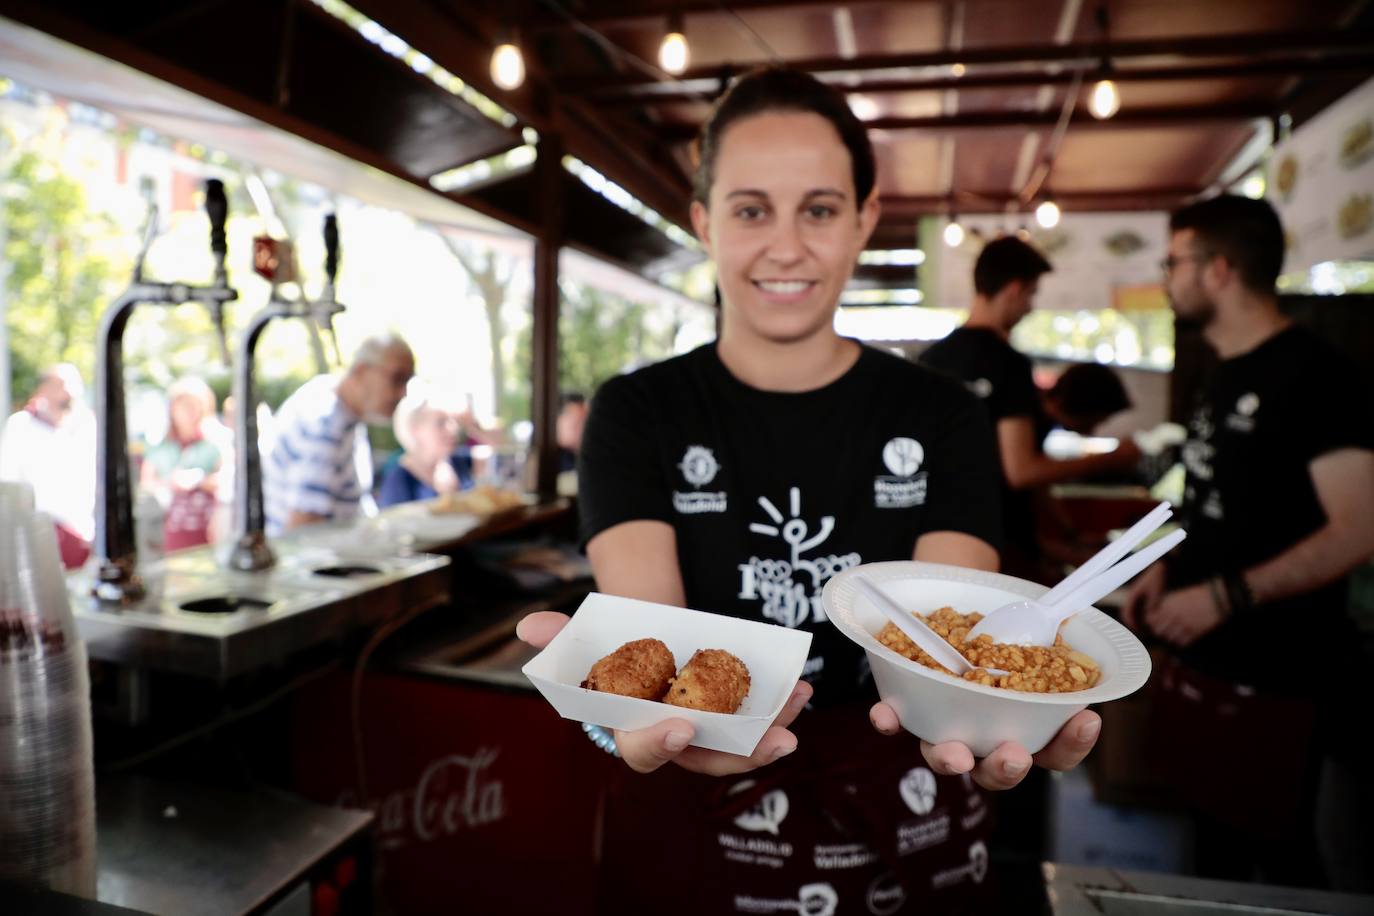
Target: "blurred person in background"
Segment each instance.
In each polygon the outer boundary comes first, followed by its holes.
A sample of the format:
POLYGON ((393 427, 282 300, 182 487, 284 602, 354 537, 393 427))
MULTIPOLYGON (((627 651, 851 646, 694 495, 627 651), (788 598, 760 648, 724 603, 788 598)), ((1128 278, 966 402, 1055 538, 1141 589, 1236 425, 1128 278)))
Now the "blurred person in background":
POLYGON ((1042 443, 1051 426, 1033 377, 1031 361, 1008 341, 1013 328, 1030 313, 1041 275, 1053 270, 1049 262, 1034 247, 1009 235, 987 243, 973 268, 975 294, 968 322, 928 348, 919 358, 922 364, 955 377, 982 400, 995 427, 1003 475, 1003 519, 1006 542, 1001 556, 1004 573, 1043 582, 1048 576, 1037 539, 1033 491, 1046 485, 1131 468, 1139 458, 1139 450, 1128 440, 1111 453, 1061 460, 1046 456, 1042 443))
POLYGON ((213 418, 214 395, 208 385, 200 378, 186 377, 174 383, 167 391, 169 423, 164 438, 145 452, 140 475, 140 486, 153 493, 164 507, 163 542, 168 552, 209 543, 210 526, 216 503, 216 492, 224 457, 219 446, 206 434, 206 421, 213 418))
POLYGON ((94 536, 94 512, 96 481, 96 428, 94 415, 84 402, 84 384, 75 366, 63 363, 45 370, 25 407, 8 418, 0 435, 0 480, 24 482, 33 488, 37 510, 50 514, 57 524, 64 563, 69 567, 81 565, 89 554, 89 546, 94 536))
POLYGON ((1083 436, 1093 436, 1097 428, 1113 416, 1132 407, 1132 402, 1118 374, 1108 366, 1092 363, 1071 365, 1060 374, 1051 388, 1041 394, 1041 414, 1043 421, 1037 425, 1037 439, 1042 445, 1049 430, 1043 427, 1059 427, 1083 436))
POLYGON ((585 395, 575 392, 569 392, 562 395, 560 411, 556 419, 555 435, 559 451, 559 472, 575 471, 578 452, 580 451, 583 430, 588 412, 588 405, 585 395))
POLYGON ((415 369, 411 348, 399 336, 388 334, 368 338, 357 350, 351 366, 343 376, 320 376, 306 383, 283 403, 274 420, 275 441, 263 468, 267 534, 275 536, 304 525, 355 517, 371 505, 372 459, 365 426, 390 424, 415 369))
POLYGON ((459 437, 463 430, 461 412, 433 393, 421 388, 413 391, 398 405, 393 422, 395 437, 403 450, 401 457, 382 472, 377 498, 380 507, 435 497, 471 487, 473 483, 472 462, 467 447, 459 445, 459 437))
POLYGON ((1199 392, 1182 453, 1187 476, 1180 521, 1189 536, 1177 552, 1140 575, 1122 610, 1126 622, 1166 643, 1170 655, 1153 680, 1152 746, 1188 747, 1188 753, 1160 753, 1153 764, 1191 811, 1196 831, 1197 871, 1205 877, 1310 887, 1332 881, 1344 890, 1374 890, 1368 866, 1374 859, 1374 793, 1368 762, 1374 747, 1366 721, 1372 696, 1348 605, 1347 576, 1374 553, 1374 408, 1354 366, 1280 311, 1275 287, 1286 253, 1283 226, 1268 202, 1223 194, 1175 212, 1164 270, 1175 315, 1198 322, 1220 360, 1199 392))

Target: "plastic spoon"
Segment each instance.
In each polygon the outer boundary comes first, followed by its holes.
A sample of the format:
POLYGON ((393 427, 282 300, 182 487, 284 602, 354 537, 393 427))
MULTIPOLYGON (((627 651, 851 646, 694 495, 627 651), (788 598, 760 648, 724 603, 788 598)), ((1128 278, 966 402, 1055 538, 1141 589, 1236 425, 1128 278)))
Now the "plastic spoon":
MULTIPOLYGON (((885 616, 917 645, 951 673, 959 676, 976 668, 947 641, 916 616, 905 611, 874 583, 861 576, 856 576, 854 580, 858 587, 878 608, 885 616)), ((1006 675, 1006 671, 990 668, 983 669, 993 675, 1006 675)))
POLYGON ((986 617, 970 631, 967 639, 971 640, 985 634, 998 643, 1049 647, 1053 645, 1060 626, 1064 620, 1120 587, 1185 539, 1187 533, 1180 529, 1144 548, 1129 558, 1080 584, 1052 605, 1037 601, 1016 602, 998 609, 986 617))

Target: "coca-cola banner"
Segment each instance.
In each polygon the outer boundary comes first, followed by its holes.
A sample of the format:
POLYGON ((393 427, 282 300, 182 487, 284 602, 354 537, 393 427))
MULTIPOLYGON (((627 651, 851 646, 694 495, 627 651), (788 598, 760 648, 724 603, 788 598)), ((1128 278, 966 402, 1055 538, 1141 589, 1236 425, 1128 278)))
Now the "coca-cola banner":
POLYGON ((293 776, 297 792, 317 801, 373 810, 377 817, 375 843, 379 866, 378 889, 386 911, 401 914, 548 914, 554 898, 559 916, 593 913, 596 814, 610 758, 594 747, 574 724, 562 719, 535 695, 484 688, 461 682, 373 673, 364 680, 361 722, 365 756, 368 799, 359 804, 349 709, 349 678, 344 675, 322 680, 300 695, 293 710, 293 776))

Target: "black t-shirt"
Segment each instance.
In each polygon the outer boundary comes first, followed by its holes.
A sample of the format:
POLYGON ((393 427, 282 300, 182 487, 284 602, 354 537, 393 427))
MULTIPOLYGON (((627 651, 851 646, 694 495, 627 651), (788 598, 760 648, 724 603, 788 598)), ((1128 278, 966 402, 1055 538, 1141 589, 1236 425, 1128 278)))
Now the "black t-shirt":
POLYGON ((902 360, 865 347, 849 372, 825 387, 800 394, 757 390, 736 379, 721 362, 713 344, 605 383, 594 398, 579 457, 579 497, 584 541, 621 522, 651 519, 674 527, 688 607, 804 629, 815 634, 805 676, 816 688, 817 706, 851 701, 870 693, 862 651, 826 621, 819 602, 823 585, 836 573, 866 562, 911 559, 918 536, 933 531, 963 532, 999 546, 998 472, 994 440, 983 409, 961 386, 902 360))
MULTIPOLYGON (((1219 363, 1201 390, 1183 452, 1187 481, 1180 518, 1189 536, 1169 561, 1169 588, 1185 587, 1226 572, 1240 572, 1268 561, 1322 527, 1327 520, 1314 488, 1308 465, 1319 456, 1344 447, 1374 449, 1374 418, 1368 394, 1351 365, 1305 330, 1291 326, 1249 352, 1219 363)), ((1239 613, 1183 652, 1184 659, 1200 669, 1247 684, 1292 692, 1297 652, 1330 644, 1348 623, 1344 580, 1316 591, 1239 613)))
MULTIPOLYGON (((1050 425, 1041 405, 1038 391, 1033 380, 1031 361, 992 329, 978 327, 960 327, 925 350, 919 359, 922 364, 957 379, 982 400, 993 423, 1006 419, 1022 417, 1033 421, 1035 446, 1039 450, 1050 425)), ((1017 548, 1028 558, 1037 554, 1031 493, 1012 490, 1003 479, 1002 495, 1005 533, 1009 545, 1017 548)))

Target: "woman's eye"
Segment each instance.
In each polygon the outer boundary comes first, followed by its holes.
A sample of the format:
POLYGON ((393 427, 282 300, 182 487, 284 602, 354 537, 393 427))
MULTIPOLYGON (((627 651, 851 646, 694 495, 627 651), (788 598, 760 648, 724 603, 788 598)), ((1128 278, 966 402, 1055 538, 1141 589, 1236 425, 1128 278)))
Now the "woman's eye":
POLYGON ((760 219, 765 215, 765 211, 763 207, 755 205, 748 205, 737 208, 734 215, 739 219, 747 221, 756 221, 760 219))
POLYGON ((817 220, 823 220, 828 219, 834 216, 836 212, 835 208, 831 206, 822 204, 812 204, 807 207, 806 213, 809 218, 817 220))

